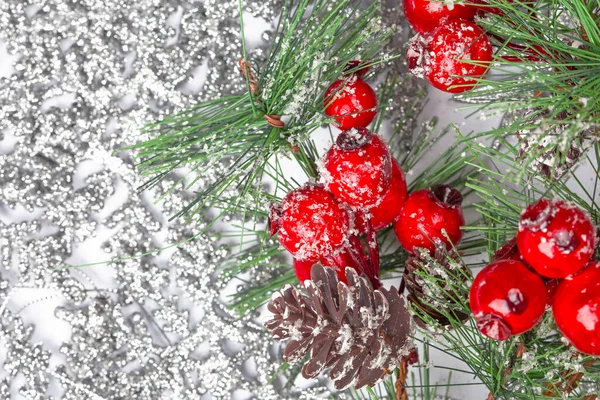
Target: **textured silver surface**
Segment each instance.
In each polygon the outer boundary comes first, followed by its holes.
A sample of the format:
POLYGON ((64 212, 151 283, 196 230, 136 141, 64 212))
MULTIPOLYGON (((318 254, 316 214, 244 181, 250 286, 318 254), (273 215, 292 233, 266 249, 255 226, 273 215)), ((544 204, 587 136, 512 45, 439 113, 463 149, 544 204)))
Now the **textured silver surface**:
MULTIPOLYGON (((184 205, 192 194, 180 188, 158 205, 152 204, 158 192, 136 192, 141 181, 134 171, 130 153, 118 149, 136 141, 137 129, 164 113, 190 106, 200 100, 236 90, 241 82, 235 63, 240 54, 238 1, 88 0, 44 1, 35 4, 19 0, 1 0, 0 5, 0 40, 7 45, 14 69, 10 77, 0 78, 0 205, 4 222, 0 226, 1 312, 3 359, 0 397, 88 399, 224 399, 245 398, 251 393, 260 399, 283 398, 269 381, 277 366, 268 336, 250 317, 240 320, 227 312, 220 297, 226 284, 213 273, 224 252, 207 235, 155 255, 125 259, 190 237, 200 226, 169 222, 167 217, 184 205), (52 299, 57 305, 49 322, 42 323, 36 314, 26 324, 21 315, 52 299), (69 337, 52 344, 52 324, 68 324, 69 337), (117 258, 126 260, 74 269, 52 270, 57 267, 97 262, 117 258)), ((245 4, 245 16, 273 21, 273 1, 245 4)))

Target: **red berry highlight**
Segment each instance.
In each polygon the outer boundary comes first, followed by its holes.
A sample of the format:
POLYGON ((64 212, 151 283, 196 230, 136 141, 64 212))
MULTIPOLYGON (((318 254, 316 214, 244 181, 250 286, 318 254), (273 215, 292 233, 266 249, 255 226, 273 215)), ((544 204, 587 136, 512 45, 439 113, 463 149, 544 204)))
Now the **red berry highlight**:
POLYGON ((335 143, 325 156, 321 177, 324 181, 327 188, 339 199, 356 208, 371 208, 381 201, 391 184, 392 164, 392 159, 387 146, 379 137, 365 129, 341 132, 335 143))
POLYGON ((296 260, 303 261, 317 260, 323 257, 339 252, 348 239, 351 226, 350 211, 329 192, 319 185, 307 185, 289 193, 283 200, 278 210, 278 216, 271 212, 271 226, 276 223, 276 228, 270 228, 277 231, 280 244, 289 251, 296 260))
POLYGON ((561 200, 542 199, 526 208, 521 216, 517 238, 518 248, 524 260, 539 274, 549 278, 564 278, 579 271, 590 259, 594 251, 595 231, 588 215, 574 204, 561 200))
POLYGON ((445 21, 449 19, 456 19, 473 20, 478 8, 468 5, 454 4, 450 2, 426 0, 403 0, 405 16, 411 26, 419 33, 423 34, 433 31, 445 21))
POLYGON ((398 162, 392 158, 392 169, 391 184, 382 201, 367 211, 371 216, 367 217, 363 211, 356 214, 356 227, 361 232, 366 232, 366 218, 370 218, 373 230, 380 230, 392 223, 398 218, 407 198, 407 187, 404 174, 398 162))
POLYGON ((369 84, 360 78, 356 73, 347 78, 335 81, 327 90, 324 96, 325 114, 330 117, 334 117, 336 121, 336 126, 342 130, 348 130, 354 128, 365 128, 372 122, 377 113, 376 107, 378 103, 376 94, 369 84))
POLYGON ((425 36, 418 35, 411 39, 407 53, 409 68, 413 75, 426 79, 436 88, 447 92, 458 93, 470 90, 476 85, 478 79, 483 77, 487 72, 487 66, 493 59, 492 44, 483 30, 475 24, 467 21, 459 20, 451 20, 425 36))
POLYGON ((471 287, 469 296, 470 306, 476 320, 478 328, 483 335, 495 340, 505 340, 512 336, 528 331, 538 323, 544 312, 546 304, 546 288, 541 278, 530 270, 522 262, 511 260, 503 260, 485 267, 476 277, 471 287))
POLYGON ((596 356, 600 356, 600 262, 590 262, 581 272, 574 276, 563 280, 556 291, 555 298, 552 308, 557 327, 576 349, 584 353, 596 356))
POLYGON ((447 249, 451 249, 450 240, 454 245, 458 244, 463 236, 463 232, 460 228, 465 222, 461 205, 462 201, 462 196, 459 191, 447 185, 439 185, 433 188, 419 190, 410 194, 394 226, 395 233, 402 247, 414 255, 416 248, 426 248, 430 253, 434 253, 436 242, 444 243, 447 249))

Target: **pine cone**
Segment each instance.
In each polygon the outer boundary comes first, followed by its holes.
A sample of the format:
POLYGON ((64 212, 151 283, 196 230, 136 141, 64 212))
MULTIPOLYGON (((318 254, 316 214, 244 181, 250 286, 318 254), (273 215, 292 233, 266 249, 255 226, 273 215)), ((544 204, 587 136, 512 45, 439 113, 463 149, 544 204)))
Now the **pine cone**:
MULTIPOLYGON (((517 161, 523 162, 528 161, 532 167, 538 171, 548 179, 558 179, 566 173, 573 166, 578 162, 583 153, 583 149, 579 143, 575 140, 571 141, 569 147, 564 155, 564 161, 560 161, 563 157, 563 151, 556 146, 551 147, 546 151, 540 154, 533 161, 527 158, 532 151, 539 152, 551 143, 547 142, 551 138, 563 137, 567 135, 563 132, 570 127, 566 124, 562 124, 557 121, 549 121, 545 120, 550 114, 549 110, 541 111, 540 107, 533 109, 527 109, 515 112, 515 117, 525 119, 530 118, 538 128, 532 129, 521 129, 516 131, 516 135, 519 140, 519 147, 517 161), (536 129, 543 129, 546 137, 542 139, 536 129)), ((593 129, 586 129, 578 133, 579 139, 584 139, 594 135, 593 129)), ((567 119, 566 113, 562 113, 554 117, 558 120, 567 119)))
MULTIPOLYGON (((442 314, 438 311, 443 307, 448 307, 446 303, 452 303, 456 297, 456 294, 451 287, 446 291, 440 292, 439 287, 433 285, 427 286, 423 278, 416 273, 422 271, 431 276, 439 277, 441 282, 450 282, 454 279, 466 277, 472 278, 472 272, 468 267, 459 261, 460 257, 455 251, 448 252, 443 243, 436 247, 435 255, 431 256, 426 252, 417 252, 417 255, 411 256, 405 263, 404 277, 409 294, 408 299, 414 307, 417 307, 439 322, 443 326, 449 328, 451 325, 449 320, 442 314), (431 265, 432 258, 436 262, 436 266, 431 265), (457 262, 453 263, 449 261, 448 256, 457 262), (439 307, 434 308, 428 304, 439 305, 439 307), (462 269, 459 271, 455 270, 457 265, 462 269), (436 299, 442 299, 441 302, 436 299)), ((455 310, 459 307, 452 307, 454 312, 459 319, 464 322, 468 318, 468 314, 455 310)), ((423 319, 415 315, 415 322, 421 327, 425 329, 429 328, 423 319)), ((448 284, 440 283, 440 286, 445 289, 448 284)))
POLYGON ((310 350, 310 357, 302 369, 302 375, 308 379, 316 377, 326 368, 331 367, 330 376, 339 391, 352 385, 357 389, 367 385, 372 386, 388 372, 399 366, 403 357, 409 354, 413 347, 409 337, 412 330, 410 314, 404 299, 394 287, 389 290, 382 288, 374 290, 366 277, 358 276, 354 269, 346 268, 347 285, 339 281, 334 269, 315 265, 311 272, 311 281, 305 281, 306 293, 288 284, 273 296, 267 307, 275 316, 264 324, 273 334, 276 340, 290 339, 284 351, 284 359, 288 362, 299 362, 310 350))

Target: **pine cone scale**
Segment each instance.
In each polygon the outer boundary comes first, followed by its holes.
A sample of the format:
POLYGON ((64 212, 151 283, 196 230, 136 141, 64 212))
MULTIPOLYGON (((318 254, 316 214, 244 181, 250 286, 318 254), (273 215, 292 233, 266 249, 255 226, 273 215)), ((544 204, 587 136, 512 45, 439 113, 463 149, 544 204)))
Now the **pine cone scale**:
POLYGON ((293 340, 288 343, 285 348, 283 357, 286 362, 294 362, 302 359, 304 355, 307 351, 308 347, 311 343, 310 337, 305 337, 299 340, 293 340))
POLYGON ((321 334, 322 340, 315 340, 311 354, 311 359, 303 366, 302 371, 303 376, 308 379, 314 378, 320 374, 326 366, 328 357, 333 346, 335 338, 326 336, 321 334))

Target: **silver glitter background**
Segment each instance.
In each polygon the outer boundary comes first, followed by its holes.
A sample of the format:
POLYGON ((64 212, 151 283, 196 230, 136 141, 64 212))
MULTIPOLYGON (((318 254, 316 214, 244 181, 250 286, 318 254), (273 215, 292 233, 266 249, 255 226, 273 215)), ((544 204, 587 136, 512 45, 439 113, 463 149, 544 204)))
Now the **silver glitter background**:
MULTIPOLYGON (((189 201, 191 193, 178 189, 158 205, 152 204, 158 193, 135 191, 141 182, 132 166, 131 155, 118 149, 135 142, 138 129, 161 115, 237 89, 242 80, 234 66, 240 52, 238 1, 76 0, 37 2, 0 0, 0 39, 6 46, 14 70, 10 77, 0 78, 0 262, 1 266, 0 322, 2 326, 0 398, 129 399, 244 399, 253 394, 260 399, 283 398, 275 385, 268 383, 278 363, 266 332, 251 317, 239 320, 225 310, 222 299, 225 284, 214 276, 215 267, 225 254, 214 241, 205 236, 159 254, 81 268, 56 271, 52 268, 128 257, 189 238, 199 226, 184 226, 167 218, 189 201)), ((244 15, 265 22, 274 20, 275 1, 245 4, 244 15)))
MULTIPOLYGON (((154 200, 181 177, 174 174, 153 191, 138 192, 136 188, 143 182, 134 169, 130 152, 119 150, 140 139, 137 132, 144 124, 203 100, 238 91, 243 84, 235 63, 241 53, 238 1, 211 0, 50 0, 46 1, 0 0, 0 63, 12 65, 12 71, 0 79, 0 398, 50 399, 248 399, 314 398, 325 393, 322 385, 309 390, 285 389, 285 380, 270 381, 279 364, 279 351, 254 315, 239 319, 226 310, 224 293, 235 289, 235 282, 221 282, 214 270, 227 253, 208 235, 150 256, 133 257, 192 237, 201 227, 167 219, 189 202, 194 194, 180 186, 157 205, 154 200), (93 263, 99 264, 68 270, 55 267, 93 263)), ((271 23, 278 12, 280 0, 244 2, 244 20, 256 27, 247 37, 254 62, 265 56, 259 42, 269 39, 271 23)), ((401 89, 406 92, 394 106, 402 115, 421 86, 407 81, 401 89)), ((399 14, 386 12, 387 24, 398 24, 399 14)), ((412 129, 413 119, 406 126, 406 133, 412 129)), ((403 44, 407 34, 395 38, 403 44)))

